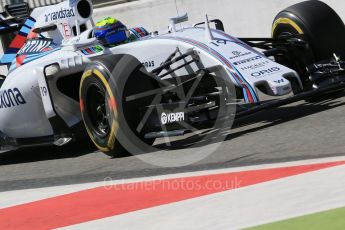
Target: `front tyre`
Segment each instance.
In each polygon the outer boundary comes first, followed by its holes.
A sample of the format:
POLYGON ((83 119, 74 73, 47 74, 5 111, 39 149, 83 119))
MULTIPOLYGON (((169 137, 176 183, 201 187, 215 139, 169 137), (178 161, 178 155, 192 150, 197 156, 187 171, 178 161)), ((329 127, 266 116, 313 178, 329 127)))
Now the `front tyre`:
POLYGON ((142 65, 137 59, 129 55, 110 55, 102 57, 90 64, 83 74, 80 85, 80 105, 82 117, 88 134, 92 141, 101 151, 110 156, 115 157, 131 154, 140 154, 150 151, 154 140, 144 138, 146 131, 144 127, 138 131, 141 123, 144 123, 142 117, 146 107, 150 105, 153 99, 152 96, 148 96, 134 100, 129 101, 127 96, 140 94, 157 88, 156 82, 151 78, 146 75, 142 65))
MULTIPOLYGON (((339 54, 343 57, 345 56, 345 47, 344 43, 345 39, 345 27, 343 22, 341 19, 333 9, 323 2, 314 0, 298 3, 287 8, 279 13, 274 20, 272 31, 272 37, 275 39, 280 39, 286 37, 292 37, 301 38, 307 42, 307 46, 302 48, 295 47, 293 48, 288 48, 288 54, 275 56, 277 62, 297 71, 300 76, 304 86, 304 88, 308 90, 313 89, 312 84, 314 83, 309 80, 309 74, 306 70, 306 67, 312 64, 331 59, 334 53, 339 54)), ((283 49, 287 48, 285 45, 283 49)))
POLYGON ((118 116, 116 108, 116 100, 113 92, 109 84, 109 80, 107 74, 102 73, 96 64, 93 68, 86 70, 82 77, 80 87, 80 107, 85 127, 90 138, 99 150, 110 156, 117 156, 122 155, 127 152, 117 140, 116 142, 116 136, 119 126, 117 118, 118 116), (112 113, 111 117, 109 113, 112 113))
POLYGON ((273 38, 278 38, 285 35, 303 35, 307 42, 309 43, 312 53, 316 62, 331 58, 334 53, 341 54, 345 54, 345 48, 344 44, 345 34, 345 27, 343 22, 336 12, 329 6, 321 1, 311 0, 295 4, 287 8, 279 13, 274 20, 272 28, 272 34, 273 38))

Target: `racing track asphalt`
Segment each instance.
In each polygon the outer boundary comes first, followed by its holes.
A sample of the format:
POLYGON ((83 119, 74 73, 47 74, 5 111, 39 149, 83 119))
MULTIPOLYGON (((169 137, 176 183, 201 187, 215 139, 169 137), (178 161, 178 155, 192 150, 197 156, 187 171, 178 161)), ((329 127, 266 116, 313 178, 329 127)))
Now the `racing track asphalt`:
MULTIPOLYGON (((0 153, 0 191, 4 191, 81 183, 101 181, 108 177, 115 179, 143 177, 155 175, 239 166, 267 163, 345 155, 345 94, 340 94, 336 99, 329 99, 316 103, 301 102, 257 114, 237 121, 234 128, 230 130, 225 140, 217 151, 205 159, 192 165, 178 168, 162 168, 145 163, 134 156, 111 159, 99 152, 89 143, 75 144, 60 148, 56 147, 44 147, 25 149, 10 152, 0 153)), ((175 150, 169 150, 168 154, 174 154, 175 150)), ((185 155, 191 150, 186 149, 185 155)))

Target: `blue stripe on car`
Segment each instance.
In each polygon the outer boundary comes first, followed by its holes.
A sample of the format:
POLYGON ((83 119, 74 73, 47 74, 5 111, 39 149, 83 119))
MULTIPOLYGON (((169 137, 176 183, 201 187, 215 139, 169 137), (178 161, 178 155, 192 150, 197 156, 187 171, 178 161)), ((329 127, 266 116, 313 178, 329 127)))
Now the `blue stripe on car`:
MULTIPOLYGON (((232 64, 227 61, 228 60, 215 50, 203 43, 190 39, 175 37, 165 37, 165 39, 173 40, 177 40, 191 44, 196 46, 204 50, 209 53, 224 64, 224 65, 228 66, 231 71, 231 69, 235 72, 229 71, 229 72, 234 78, 238 84, 243 86, 243 82, 245 86, 245 87, 243 87, 244 96, 246 102, 250 102, 247 92, 245 88, 246 87, 249 89, 251 97, 252 97, 254 103, 258 102, 258 98, 255 92, 251 86, 232 64)), ((164 39, 164 37, 160 37, 162 38, 155 38, 158 39, 164 39)))

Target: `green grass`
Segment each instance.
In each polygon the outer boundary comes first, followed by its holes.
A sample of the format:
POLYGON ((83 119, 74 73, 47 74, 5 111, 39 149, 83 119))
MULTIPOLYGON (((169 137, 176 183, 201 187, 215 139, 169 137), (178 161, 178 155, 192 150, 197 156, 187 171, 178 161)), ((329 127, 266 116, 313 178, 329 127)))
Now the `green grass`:
POLYGON ((249 230, 291 230, 289 229, 296 230, 345 230, 345 208, 341 208, 309 215, 295 218, 282 221, 255 227, 246 229, 249 230))

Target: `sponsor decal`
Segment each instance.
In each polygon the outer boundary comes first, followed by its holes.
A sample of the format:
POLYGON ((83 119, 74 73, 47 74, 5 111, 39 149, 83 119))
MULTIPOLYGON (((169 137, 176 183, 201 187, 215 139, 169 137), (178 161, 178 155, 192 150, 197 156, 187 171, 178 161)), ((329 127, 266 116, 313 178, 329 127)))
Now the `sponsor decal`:
POLYGON ((58 11, 49 13, 44 15, 45 17, 45 22, 49 22, 54 21, 61 19, 74 17, 75 15, 75 14, 72 8, 62 8, 58 11))
POLYGON ((70 26, 71 25, 69 25, 66 23, 62 23, 62 29, 64 37, 64 38, 68 38, 72 37, 72 30, 70 26))
POLYGON ((30 39, 32 40, 27 40, 23 47, 22 47, 18 53, 18 55, 24 54, 39 53, 51 50, 53 48, 51 47, 50 47, 52 43, 52 40, 48 39, 30 39))
POLYGON ((47 87, 43 86, 41 88, 40 86, 41 94, 43 97, 49 96, 48 95, 48 91, 47 87))
POLYGON ((240 65, 252 62, 253 61, 263 58, 260 56, 254 56, 256 57, 249 58, 232 63, 235 65, 240 65))
POLYGON ((276 80, 273 82, 280 84, 285 82, 284 79, 279 79, 281 80, 276 80))
POLYGON ((265 75, 269 75, 280 71, 281 69, 278 67, 273 67, 268 69, 267 69, 252 73, 251 76, 256 77, 261 77, 265 75))
POLYGON ((217 39, 215 44, 215 42, 211 42, 211 44, 213 44, 215 46, 219 47, 221 45, 227 45, 227 44, 229 41, 222 39, 218 39, 217 39))
POLYGON ((145 62, 142 62, 142 65, 147 68, 154 67, 155 67, 155 62, 153 61, 149 61, 145 62))
POLYGON ((232 52, 233 56, 228 58, 231 59, 229 60, 234 59, 246 56, 251 54, 251 52, 247 52, 243 53, 238 51, 234 51, 232 52))
POLYGON ((185 116, 184 112, 171 113, 167 113, 169 114, 163 112, 161 115, 161 121, 162 125, 170 124, 171 123, 183 121, 185 120, 185 116))
POLYGON ((97 45, 93 47, 84 48, 86 49, 81 49, 81 52, 85 55, 91 55, 104 51, 104 48, 102 47, 103 46, 97 45))
POLYGON ((269 61, 261 61, 263 62, 258 62, 254 64, 245 66, 240 68, 242 69, 240 70, 254 70, 258 68, 264 67, 265 65, 269 63, 269 61))
POLYGON ((26 104, 26 102, 19 89, 17 88, 13 88, 15 89, 11 89, 1 90, 0 93, 0 109, 5 108, 9 108, 19 106, 25 104, 26 104))

